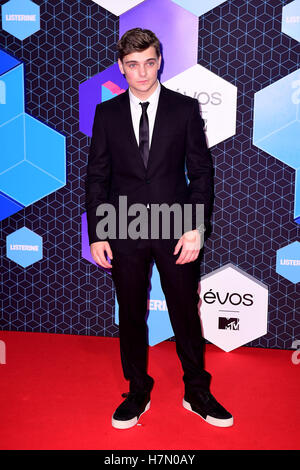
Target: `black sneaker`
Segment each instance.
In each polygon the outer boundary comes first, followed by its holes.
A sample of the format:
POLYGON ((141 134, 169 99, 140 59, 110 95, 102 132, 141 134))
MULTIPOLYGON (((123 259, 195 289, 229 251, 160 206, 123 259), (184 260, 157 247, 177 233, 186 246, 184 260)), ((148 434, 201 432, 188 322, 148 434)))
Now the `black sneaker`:
POLYGON ((130 392, 122 394, 122 397, 126 397, 126 400, 123 401, 116 410, 112 417, 112 426, 118 429, 127 429, 132 427, 136 425, 141 415, 145 412, 149 410, 150 406, 150 392, 130 392))
POLYGON ((233 416, 219 403, 217 401, 209 391, 203 392, 198 391, 197 393, 191 394, 186 392, 183 401, 183 407, 192 412, 198 415, 208 423, 215 426, 222 427, 228 427, 233 425, 233 416))

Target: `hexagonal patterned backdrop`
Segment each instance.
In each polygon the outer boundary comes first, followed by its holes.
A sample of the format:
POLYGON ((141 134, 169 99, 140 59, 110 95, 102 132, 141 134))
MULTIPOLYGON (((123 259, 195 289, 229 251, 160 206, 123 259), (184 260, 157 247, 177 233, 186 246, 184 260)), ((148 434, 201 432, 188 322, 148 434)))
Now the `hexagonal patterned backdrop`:
MULTIPOLYGON (((119 37, 119 18, 91 0, 53 0, 49 1, 33 0, 40 8, 40 29, 22 41, 4 30, 0 30, 0 47, 23 63, 25 68, 25 84, 26 112, 67 137, 67 184, 57 191, 4 219, 1 223, 1 306, 0 329, 90 335, 118 336, 118 328, 114 321, 114 288, 110 275, 81 256, 81 217, 84 212, 84 181, 90 138, 79 130, 79 85, 116 63, 115 45, 119 37), (6 236, 25 226, 43 239, 43 258, 24 269, 6 256, 6 236)), ((215 166, 215 203, 213 215, 213 232, 206 244, 202 265, 202 276, 230 262, 269 287, 269 314, 268 333, 247 345, 274 348, 291 348, 293 340, 300 339, 299 314, 299 286, 276 272, 276 252, 299 239, 299 226, 293 221, 295 170, 252 144, 254 94, 298 69, 300 61, 300 43, 282 30, 282 8, 292 2, 284 0, 227 0, 200 14, 198 28, 198 63, 237 87, 237 121, 236 134, 211 148, 215 166)), ((0 5, 4 5, 7 0, 0 0, 0 5)))

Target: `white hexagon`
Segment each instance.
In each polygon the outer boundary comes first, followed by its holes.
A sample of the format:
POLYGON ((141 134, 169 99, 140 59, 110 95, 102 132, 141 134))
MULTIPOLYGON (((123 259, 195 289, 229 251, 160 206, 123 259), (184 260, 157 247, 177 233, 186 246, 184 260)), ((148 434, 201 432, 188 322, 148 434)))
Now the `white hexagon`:
POLYGON ((266 334, 268 321, 268 287, 264 284, 230 263, 203 277, 200 284, 201 289, 200 296, 201 300, 200 315, 203 331, 204 338, 225 351, 230 351, 266 334))
POLYGON ((109 0, 92 0, 93 2, 98 4, 99 5, 117 16, 118 16, 124 13, 139 4, 143 2, 145 0, 113 0, 115 1, 109 0))
POLYGON ((208 146, 211 147, 234 135, 236 131, 237 90, 237 87, 198 64, 197 64, 163 83, 166 87, 192 97, 198 99, 202 117, 205 123, 205 128, 208 146))

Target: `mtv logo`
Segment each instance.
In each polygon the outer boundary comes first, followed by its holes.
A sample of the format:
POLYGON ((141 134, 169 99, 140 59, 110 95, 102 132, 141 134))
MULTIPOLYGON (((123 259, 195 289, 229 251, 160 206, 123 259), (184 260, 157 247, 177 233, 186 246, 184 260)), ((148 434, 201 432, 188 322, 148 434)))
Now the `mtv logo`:
POLYGON ((219 323, 218 328, 221 329, 239 330, 239 319, 237 318, 231 318, 219 317, 219 323))

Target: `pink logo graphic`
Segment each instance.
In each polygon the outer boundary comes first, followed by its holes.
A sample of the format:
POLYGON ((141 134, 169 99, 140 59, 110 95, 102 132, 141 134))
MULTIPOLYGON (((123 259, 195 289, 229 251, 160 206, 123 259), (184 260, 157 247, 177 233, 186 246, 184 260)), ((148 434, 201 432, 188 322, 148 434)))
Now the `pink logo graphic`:
POLYGON ((109 80, 110 81, 106 81, 102 86, 101 94, 102 96, 102 102, 110 99, 125 92, 125 89, 124 89, 120 87, 116 84, 109 80))

